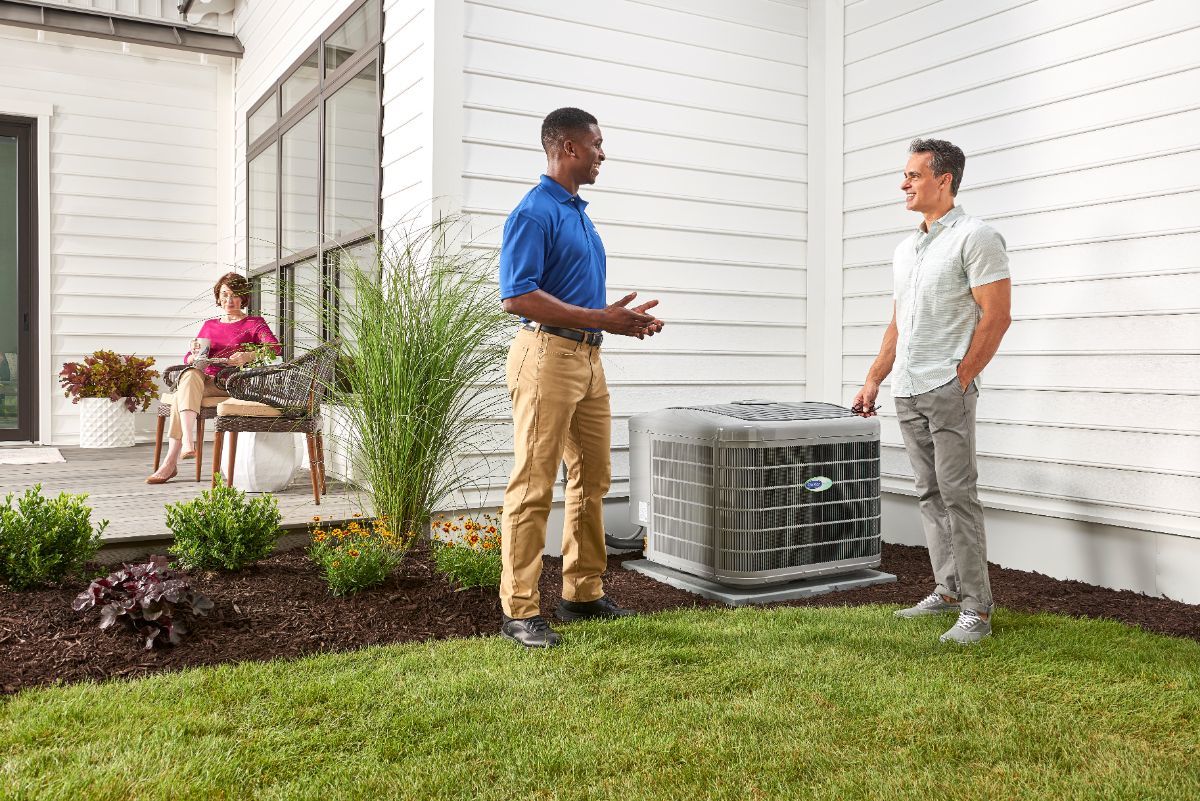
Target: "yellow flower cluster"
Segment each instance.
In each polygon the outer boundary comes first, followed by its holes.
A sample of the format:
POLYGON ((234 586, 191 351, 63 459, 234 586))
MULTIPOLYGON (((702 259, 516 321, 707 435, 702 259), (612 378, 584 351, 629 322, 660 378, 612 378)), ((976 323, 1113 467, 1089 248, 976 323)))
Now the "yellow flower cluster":
POLYGON ((439 514, 432 523, 432 539, 447 547, 465 547, 477 550, 492 550, 500 548, 502 539, 501 524, 502 510, 497 510, 496 516, 486 512, 477 518, 471 515, 459 515, 456 520, 451 520, 439 514))
MULTIPOLYGON (((354 513, 354 518, 344 525, 326 530, 317 528, 312 536, 313 542, 323 544, 344 551, 347 556, 355 558, 361 555, 362 548, 371 546, 400 547, 412 538, 411 532, 403 539, 393 531, 388 524, 386 515, 367 522, 360 521, 362 513, 354 513)), ((314 522, 320 522, 320 517, 313 517, 314 522)))

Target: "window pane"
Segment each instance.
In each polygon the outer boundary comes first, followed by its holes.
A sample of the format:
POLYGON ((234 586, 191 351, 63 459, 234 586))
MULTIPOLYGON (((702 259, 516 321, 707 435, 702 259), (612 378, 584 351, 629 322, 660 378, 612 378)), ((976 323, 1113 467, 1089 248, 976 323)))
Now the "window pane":
POLYGON ((293 269, 292 294, 291 295, 293 335, 292 340, 294 358, 308 352, 322 342, 322 335, 320 321, 323 309, 322 305, 321 278, 318 264, 314 259, 297 264, 293 269))
POLYGON ((306 96, 317 87, 319 78, 317 52, 313 51, 308 57, 283 84, 281 89, 282 113, 286 114, 295 104, 306 96))
POLYGON ((338 248, 327 253, 332 266, 331 274, 337 288, 335 302, 339 311, 338 334, 347 341, 353 341, 352 330, 347 326, 346 314, 340 310, 354 308, 357 300, 352 273, 352 267, 357 264, 358 269, 378 282, 379 271, 377 247, 374 239, 345 248, 338 248))
POLYGON ((345 24, 326 39, 325 46, 325 75, 333 72, 356 52, 364 47, 367 43, 379 40, 379 7, 378 0, 370 0, 357 12, 350 17, 345 24))
POLYGON ((372 62, 327 101, 326 110, 325 165, 325 237, 338 239, 365 228, 374 228, 376 216, 375 207, 377 196, 376 184, 379 168, 378 144, 379 138, 376 63, 372 62))
POLYGON ((276 180, 278 146, 273 144, 249 162, 249 194, 248 225, 250 269, 271 263, 276 259, 276 219, 277 215, 276 180))
POLYGON ((251 294, 250 313, 263 317, 277 337, 280 337, 278 305, 278 290, 276 273, 272 270, 250 278, 251 294))
POLYGON ((318 147, 317 112, 315 109, 285 133, 282 140, 282 257, 317 245, 318 240, 318 147))
POLYGON ((249 141, 253 142, 274 124, 278 120, 276 96, 272 96, 250 116, 248 121, 249 133, 249 141))
POLYGON ((277 287, 279 295, 279 310, 278 327, 274 329, 278 340, 283 344, 282 358, 290 361, 293 357, 294 328, 292 324, 293 310, 291 299, 293 295, 292 283, 293 267, 279 268, 277 287))

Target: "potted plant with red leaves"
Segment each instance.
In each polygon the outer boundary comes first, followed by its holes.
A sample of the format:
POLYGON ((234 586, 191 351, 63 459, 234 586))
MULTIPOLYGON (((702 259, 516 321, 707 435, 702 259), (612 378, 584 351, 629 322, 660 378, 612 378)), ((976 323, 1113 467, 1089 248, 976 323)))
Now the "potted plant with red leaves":
POLYGON ((152 357, 123 356, 108 350, 100 350, 78 362, 65 363, 59 375, 64 395, 80 406, 80 448, 128 447, 134 444, 134 413, 140 407, 144 412, 159 395, 155 380, 160 374, 151 368, 155 364, 152 357))

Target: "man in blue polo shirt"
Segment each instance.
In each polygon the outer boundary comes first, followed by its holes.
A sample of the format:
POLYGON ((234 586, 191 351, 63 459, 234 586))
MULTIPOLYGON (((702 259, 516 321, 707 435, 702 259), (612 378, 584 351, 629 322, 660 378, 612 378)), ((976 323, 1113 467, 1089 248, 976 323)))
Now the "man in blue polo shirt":
POLYGON ((542 123, 541 140, 547 155, 547 171, 507 218, 500 253, 500 286, 504 309, 523 321, 507 355, 506 380, 513 404, 515 461, 504 499, 501 599, 504 614, 501 634, 527 647, 553 647, 561 640, 540 613, 539 581, 553 487, 561 461, 565 458, 568 470, 563 541, 563 589, 556 615, 560 620, 619 617, 631 614, 604 595, 601 578, 606 568, 602 501, 610 485, 611 411, 600 351, 603 332, 643 338, 662 330, 663 322, 645 312, 657 304, 656 299, 629 309, 636 292, 607 305, 605 249, 577 193, 581 185, 594 183, 604 160, 603 139, 595 117, 574 107, 552 111, 542 123))

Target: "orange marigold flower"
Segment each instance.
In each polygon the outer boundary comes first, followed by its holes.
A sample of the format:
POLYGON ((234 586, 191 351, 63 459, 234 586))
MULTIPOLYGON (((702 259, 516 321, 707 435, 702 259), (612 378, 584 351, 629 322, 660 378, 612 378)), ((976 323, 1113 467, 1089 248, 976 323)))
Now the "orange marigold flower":
POLYGON ((353 517, 358 518, 362 517, 362 513, 360 512, 355 512, 354 514, 353 512, 353 517))
POLYGON ((487 533, 491 534, 495 534, 497 532, 497 528, 493 525, 487 528, 487 533))
POLYGON ((335 568, 339 567, 341 565, 341 561, 339 560, 334 560, 331 566, 335 568))
POLYGON ((317 516, 313 516, 312 519, 313 522, 320 522, 321 518, 319 515, 317 516))
POLYGON ((352 548, 348 550, 348 555, 355 558, 360 555, 360 551, 352 548))

